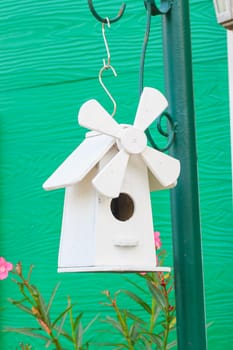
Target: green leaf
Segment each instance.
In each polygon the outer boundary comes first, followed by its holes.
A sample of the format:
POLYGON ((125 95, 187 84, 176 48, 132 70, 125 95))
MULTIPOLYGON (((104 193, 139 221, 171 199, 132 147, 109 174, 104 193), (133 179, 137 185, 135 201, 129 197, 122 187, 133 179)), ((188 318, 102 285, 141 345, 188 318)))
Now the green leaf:
POLYGON ((127 295, 143 308, 150 314, 152 313, 151 307, 141 298, 134 293, 130 291, 126 290, 121 290, 121 292, 125 293, 127 295))
POLYGON ((169 325, 169 330, 174 330, 172 329, 176 328, 176 324, 177 322, 175 314, 174 316, 170 318, 169 325))
POLYGON ((152 350, 151 349, 151 341, 150 341, 146 338, 147 337, 142 334, 142 333, 139 335, 141 342, 142 340, 143 345, 143 349, 148 349, 152 350), (148 344, 150 347, 148 348, 148 344))
POLYGON ((49 327, 50 325, 50 320, 48 316, 47 309, 46 305, 41 293, 37 289, 38 307, 39 311, 42 317, 42 319, 49 327))
POLYGON ((4 332, 15 332, 15 330, 18 334, 18 331, 41 331, 41 328, 37 327, 30 327, 18 328, 6 327, 1 331, 4 332))
POLYGON ((71 305, 65 309, 55 320, 52 324, 51 327, 54 328, 54 327, 59 320, 66 314, 70 311, 69 310, 74 306, 71 305))
POLYGON ((151 341, 159 347, 161 347, 162 349, 163 345, 163 341, 161 337, 152 333, 148 332, 143 332, 143 337, 145 334, 147 339, 148 337, 150 341, 151 341))
POLYGON ((167 345, 167 350, 172 349, 174 347, 176 347, 177 343, 177 341, 175 340, 173 341, 167 345))
MULTIPOLYGON (((142 346, 141 349, 146 350, 150 350, 155 349, 151 346, 153 345, 153 341, 152 340, 147 338, 146 336, 142 335, 140 335, 140 338, 143 344, 143 348, 142 346)), ((161 347, 159 347, 158 343, 155 342, 154 344, 158 345, 156 347, 156 349, 160 349, 161 350, 161 347)))
POLYGON ((84 327, 83 333, 86 333, 88 330, 96 320, 99 316, 100 315, 96 315, 88 324, 85 328, 84 327))
POLYGON ((152 345, 150 340, 149 342, 146 338, 145 340, 143 349, 148 350, 152 350, 152 345))
POLYGON ((151 331, 155 328, 157 324, 158 318, 161 312, 161 307, 157 305, 155 311, 154 309, 153 317, 151 319, 151 328, 152 326, 151 331))
POLYGON ((57 327, 57 333, 56 337, 58 338, 58 337, 61 333, 62 329, 63 331, 63 325, 64 327, 65 320, 67 316, 67 313, 65 313, 61 319, 61 321, 59 327, 57 327))
POLYGON ((139 326, 136 322, 136 325, 135 323, 131 325, 130 329, 129 334, 131 341, 135 344, 137 340, 138 336, 139 338, 139 333, 138 331, 140 327, 139 326))
POLYGON ((152 283, 149 281, 147 281, 148 286, 151 293, 154 298, 157 302, 159 306, 163 309, 167 308, 166 307, 166 301, 164 296, 161 291, 160 291, 158 287, 157 287, 152 283))
POLYGON ((46 314, 48 315, 54 299, 57 291, 60 285, 60 283, 58 283, 53 290, 51 295, 50 297, 50 301, 49 299, 48 305, 46 310, 46 314))
POLYGON ((214 323, 214 321, 211 321, 213 322, 208 322, 210 323, 206 324, 206 329, 207 329, 213 325, 214 323))
MULTIPOLYGON (((62 330, 60 331, 60 335, 64 336, 64 337, 72 343, 73 343, 73 339, 66 331, 62 330)), ((57 331, 59 331, 59 327, 55 326, 54 325, 54 329, 57 331)))
POLYGON ((76 329, 83 315, 83 312, 81 312, 75 319, 74 325, 74 329, 76 329))
POLYGON ((111 325, 116 329, 122 334, 124 334, 121 326, 116 320, 109 316, 108 317, 107 315, 106 320, 101 321, 107 323, 111 325))
POLYGON ((127 310, 125 310, 126 316, 136 322, 140 324, 145 325, 148 323, 146 322, 145 321, 134 314, 133 314, 127 310))
POLYGON ((123 349, 127 348, 127 345, 123 343, 116 343, 108 342, 105 342, 101 343, 97 343, 95 344, 99 347, 108 346, 114 346, 114 350, 119 349, 123 349), (115 348, 116 345, 118 348, 115 348))
MULTIPOLYGON (((110 328, 110 326, 107 330, 102 328, 103 329, 95 329, 95 333, 98 334, 96 333, 100 334, 100 337, 99 337, 101 340, 101 334, 108 332, 107 333, 110 338, 111 337, 110 335, 112 334, 114 336, 119 333, 119 330, 114 329, 116 328, 110 328)), ((104 320, 101 320, 102 323, 109 323, 104 320)))
POLYGON ((145 294, 148 294, 147 290, 146 290, 139 285, 135 282, 130 280, 131 279, 125 278, 125 280, 135 287, 139 290, 141 290, 139 291, 145 294))
POLYGON ((77 346, 80 347, 82 343, 83 335, 84 331, 83 333, 83 328, 81 322, 78 324, 77 333, 76 331, 76 336, 77 346))
POLYGON ((37 287, 33 285, 29 285, 29 288, 31 292, 32 293, 34 298, 38 298, 39 291, 38 291, 37 287))
POLYGON ((31 275, 34 267, 35 266, 31 265, 30 266, 27 279, 28 283, 30 282, 31 275))
POLYGON ((18 285, 20 291, 24 296, 24 287, 25 287, 24 283, 20 282, 16 280, 16 284, 18 285))
POLYGON ((22 334, 30 337, 37 338, 41 339, 47 342, 49 340, 50 340, 49 338, 42 335, 34 332, 35 331, 39 331, 42 329, 38 328, 7 328, 3 331, 9 332, 22 334))
POLYGON ((19 303, 19 302, 12 299, 8 299, 8 301, 23 311, 29 314, 34 316, 34 315, 31 309, 27 307, 22 304, 19 303))
POLYGON ((19 343, 21 344, 19 344, 21 349, 22 350, 31 350, 32 348, 32 346, 28 344, 19 343))

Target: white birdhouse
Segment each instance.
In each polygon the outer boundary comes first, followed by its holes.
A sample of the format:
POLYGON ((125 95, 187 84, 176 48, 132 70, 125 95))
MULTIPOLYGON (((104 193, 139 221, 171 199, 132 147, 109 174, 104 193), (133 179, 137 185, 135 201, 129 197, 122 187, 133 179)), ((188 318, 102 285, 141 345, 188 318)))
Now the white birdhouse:
POLYGON ((89 100, 81 107, 78 117, 79 124, 92 130, 87 134, 85 139, 48 179, 43 186, 46 191, 66 187, 58 266, 58 272, 93 271, 148 271, 165 270, 157 265, 154 245, 153 226, 150 192, 174 187, 180 172, 180 165, 179 161, 147 146, 147 140, 144 132, 149 126, 167 107, 167 102, 164 96, 157 90, 150 88, 144 88, 140 101, 133 126, 118 124, 96 100, 89 100))

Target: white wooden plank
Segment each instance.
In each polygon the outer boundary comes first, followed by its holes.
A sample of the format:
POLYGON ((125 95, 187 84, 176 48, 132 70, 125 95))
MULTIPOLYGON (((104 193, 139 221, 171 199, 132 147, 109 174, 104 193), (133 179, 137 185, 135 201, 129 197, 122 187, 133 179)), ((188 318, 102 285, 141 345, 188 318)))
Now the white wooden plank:
POLYGON ((97 163, 114 144, 115 140, 111 137, 104 135, 97 135, 99 136, 90 137, 86 138, 80 145, 59 167, 48 179, 43 185, 43 189, 50 190, 66 187, 76 183, 82 180, 87 174, 97 163))
POLYGON ((165 190, 170 189, 176 186, 177 185, 177 181, 168 186, 163 186, 155 177, 149 169, 148 170, 148 175, 150 191, 152 192, 155 191, 165 190))
POLYGON ((94 186, 98 192, 108 197, 113 197, 111 198, 118 197, 121 190, 122 185, 125 175, 129 158, 129 155, 123 150, 121 150, 99 173, 92 181, 94 186))
POLYGON ((142 151, 142 156, 147 165, 152 173, 161 184, 162 186, 166 187, 171 185, 176 182, 180 172, 180 162, 176 159, 156 150, 151 148, 152 147, 146 147, 145 151, 143 153, 142 151))
POLYGON ((166 99, 162 94, 161 92, 153 88, 145 87, 142 93, 138 107, 135 119, 134 126, 139 129, 145 131, 150 125, 166 108, 168 104, 166 99))
POLYGON ((121 124, 120 126, 99 103, 98 101, 94 100, 89 100, 81 106, 78 117, 78 120, 80 125, 95 131, 97 131, 108 135, 117 137, 117 136, 122 130, 121 124))
POLYGON ((107 272, 111 272, 109 271, 116 272, 170 272, 171 268, 170 267, 160 266, 155 267, 147 266, 137 266, 121 265, 117 266, 113 265, 105 266, 100 265, 98 266, 88 266, 80 267, 58 268, 58 272, 107 272))

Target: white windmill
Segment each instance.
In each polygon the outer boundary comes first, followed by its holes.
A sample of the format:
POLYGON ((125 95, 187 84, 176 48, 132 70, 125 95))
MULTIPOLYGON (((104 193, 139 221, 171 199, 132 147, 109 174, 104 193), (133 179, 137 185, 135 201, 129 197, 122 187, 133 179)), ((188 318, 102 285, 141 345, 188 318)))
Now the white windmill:
POLYGON ((153 227, 150 192, 174 187, 180 172, 180 165, 179 161, 159 151, 147 146, 147 139, 144 132, 149 126, 167 107, 167 99, 157 90, 148 87, 143 90, 133 125, 118 124, 96 100, 90 100, 83 104, 79 111, 78 120, 80 125, 94 131, 88 132, 85 139, 48 179, 43 186, 46 191, 66 187, 58 266, 58 272, 87 271, 155 271, 162 268, 156 266, 156 260, 153 237, 153 227))

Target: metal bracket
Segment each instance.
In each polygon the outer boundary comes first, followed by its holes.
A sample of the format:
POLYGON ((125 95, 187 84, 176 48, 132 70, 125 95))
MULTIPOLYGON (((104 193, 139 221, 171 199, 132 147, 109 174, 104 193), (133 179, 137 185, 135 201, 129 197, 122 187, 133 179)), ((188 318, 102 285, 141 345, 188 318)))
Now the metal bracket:
POLYGON ((88 0, 88 3, 90 10, 95 18, 102 23, 108 24, 109 23, 113 23, 117 21, 123 16, 126 6, 126 5, 127 4, 123 3, 119 11, 117 16, 111 19, 106 17, 104 18, 99 15, 96 11, 94 7, 93 2, 92 0, 88 0))
POLYGON ((162 147, 159 146, 154 140, 150 132, 149 127, 146 131, 146 134, 149 141, 152 147, 162 152, 166 151, 170 148, 174 141, 175 136, 177 132, 177 123, 174 122, 172 118, 168 112, 163 112, 156 121, 156 123, 157 129, 160 134, 161 135, 167 138, 167 143, 162 147), (162 126, 162 119, 166 117, 167 125, 167 130, 164 130, 162 126))
POLYGON ((152 16, 159 15, 163 15, 168 13, 172 6, 173 0, 160 0, 160 7, 157 6, 155 2, 155 0, 145 0, 144 3, 147 10, 149 5, 150 7, 151 5, 151 14, 152 16))
MULTIPOLYGON (((146 0, 144 2, 147 12, 147 19, 146 30, 143 45, 141 59, 140 67, 139 86, 139 90, 141 95, 143 89, 144 71, 144 67, 146 51, 149 38, 151 23, 151 16, 159 15, 163 15, 167 14, 170 10, 172 6, 173 0, 160 0, 160 8, 155 4, 155 0, 146 0)), ((175 137, 177 125, 173 121, 169 113, 165 111, 156 121, 157 125, 157 129, 159 133, 163 136, 167 138, 167 142, 165 146, 161 147, 155 142, 153 138, 149 128, 146 130, 146 134, 149 141, 152 147, 162 152, 163 152, 169 149, 173 143, 175 137), (167 123, 167 132, 162 127, 162 119, 166 117, 167 123)))

